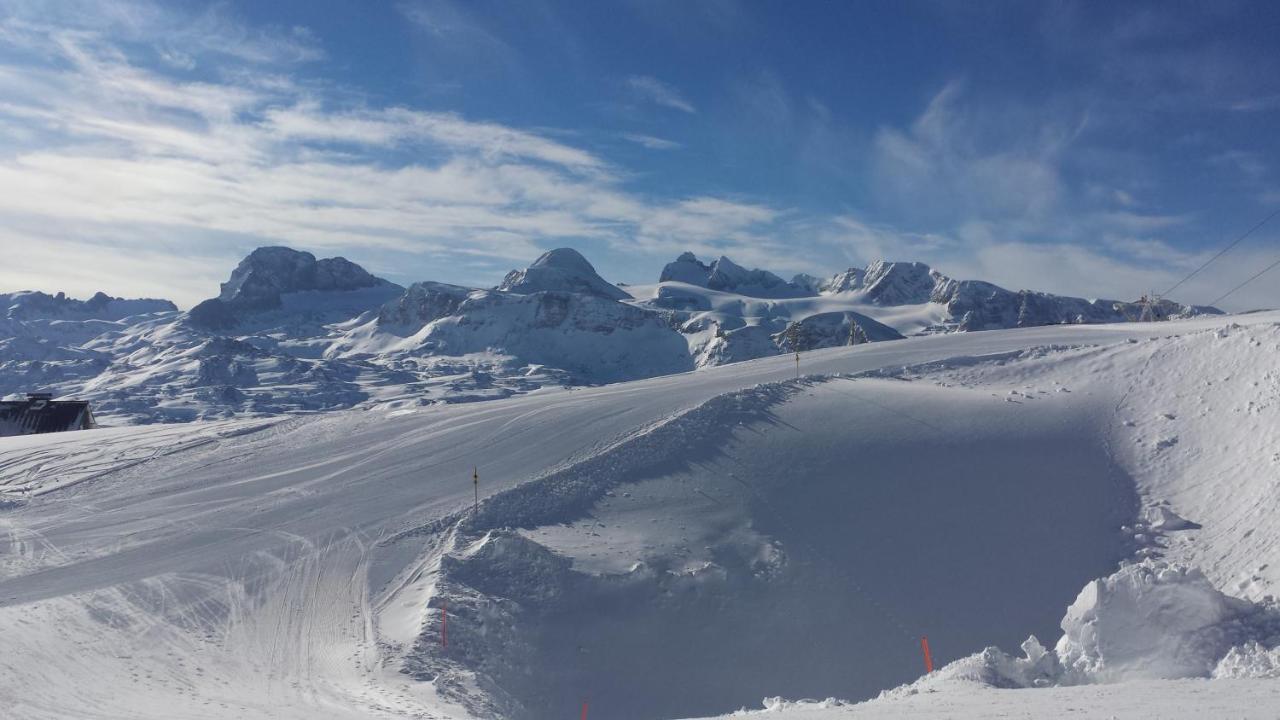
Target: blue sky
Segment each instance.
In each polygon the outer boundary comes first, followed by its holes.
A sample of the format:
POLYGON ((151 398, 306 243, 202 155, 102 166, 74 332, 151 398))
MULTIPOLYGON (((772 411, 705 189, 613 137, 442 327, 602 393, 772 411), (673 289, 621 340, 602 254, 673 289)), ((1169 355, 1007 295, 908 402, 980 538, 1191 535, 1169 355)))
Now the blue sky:
MULTIPOLYGON (((1170 284, 1280 205, 1280 42, 1280 4, 1257 3, 621 1, 522 2, 365 1, 181 2, 0 0, 0 288, 170 297, 185 306, 212 295, 238 259, 257 245, 278 244, 349 258, 398 283, 429 279, 488 286, 550 247, 577 246, 613 281, 653 282, 662 265, 686 249, 780 272, 825 274, 880 258, 924 261, 951 275, 1068 294, 1125 298, 1170 284)), ((1178 291, 1184 301, 1208 302, 1280 255, 1279 218, 1178 291)), ((1280 305, 1279 269, 1224 302, 1230 308, 1280 305)))

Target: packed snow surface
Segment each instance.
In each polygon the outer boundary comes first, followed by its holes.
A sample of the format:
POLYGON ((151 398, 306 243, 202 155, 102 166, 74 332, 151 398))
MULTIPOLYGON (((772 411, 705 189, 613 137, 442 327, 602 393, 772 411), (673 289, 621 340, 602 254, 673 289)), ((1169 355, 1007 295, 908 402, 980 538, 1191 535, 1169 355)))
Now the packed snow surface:
POLYGON ((790 355, 599 387, 542 390, 489 403, 411 406, 0 439, 0 704, 15 718, 539 718, 577 716, 585 699, 593 717, 664 718, 719 715, 766 702, 776 717, 1043 716, 1066 704, 1096 715, 1245 716, 1274 706, 1277 638, 1274 601, 1280 558, 1277 499, 1280 312, 1145 324, 1057 326, 917 337, 804 352, 799 372, 790 355), (928 634, 940 670, 920 679, 919 636, 928 634), (472 468, 479 471, 480 506, 473 510, 472 468))

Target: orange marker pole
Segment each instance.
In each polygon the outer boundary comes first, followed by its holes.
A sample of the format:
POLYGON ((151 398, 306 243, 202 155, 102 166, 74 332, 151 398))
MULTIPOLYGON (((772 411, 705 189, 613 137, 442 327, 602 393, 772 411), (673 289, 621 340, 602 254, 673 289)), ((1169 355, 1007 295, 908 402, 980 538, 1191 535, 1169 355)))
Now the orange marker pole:
POLYGON ((447 600, 442 599, 442 611, 441 638, 443 647, 447 649, 448 645, 447 624, 447 600))
POLYGON ((921 643, 926 671, 926 673, 933 673, 934 668, 927 636, 921 636, 921 643))

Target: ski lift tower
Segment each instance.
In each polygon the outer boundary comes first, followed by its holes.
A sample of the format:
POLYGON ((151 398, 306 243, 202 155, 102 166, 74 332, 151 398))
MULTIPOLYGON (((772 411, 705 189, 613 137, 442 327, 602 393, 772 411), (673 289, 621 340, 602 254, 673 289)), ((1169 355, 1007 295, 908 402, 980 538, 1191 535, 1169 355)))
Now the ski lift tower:
POLYGON ((1160 319, 1158 316, 1158 309, 1161 301, 1161 297, 1151 291, 1143 295, 1139 302, 1140 308, 1139 322, 1154 322, 1160 319))
POLYGON ((794 322, 786 329, 786 336, 791 346, 795 353, 796 379, 800 379, 800 335, 798 322, 794 322))

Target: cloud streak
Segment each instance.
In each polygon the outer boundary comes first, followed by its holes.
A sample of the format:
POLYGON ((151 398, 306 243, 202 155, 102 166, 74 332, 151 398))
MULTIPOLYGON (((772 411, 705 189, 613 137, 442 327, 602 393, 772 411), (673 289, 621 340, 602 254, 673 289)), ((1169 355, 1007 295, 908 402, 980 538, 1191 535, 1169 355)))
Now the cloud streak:
POLYGON ((696 114, 698 109, 674 88, 654 77, 643 75, 634 75, 627 78, 627 85, 636 95, 642 99, 660 106, 691 114, 696 114))
MULTIPOLYGON (((0 65, 0 123, 14 130, 0 146, 0 218, 4 219, 7 268, 0 279, 7 287, 48 287, 84 294, 103 288, 113 292, 166 293, 187 306, 215 291, 211 275, 222 275, 244 251, 260 244, 283 244, 358 255, 375 266, 424 268, 439 264, 485 269, 494 276, 554 245, 577 244, 627 255, 674 252, 686 246, 763 258, 763 237, 779 213, 758 204, 708 197, 653 199, 627 190, 622 172, 591 151, 532 132, 452 114, 397 107, 344 107, 287 77, 262 74, 247 64, 227 82, 181 81, 159 67, 142 67, 122 48, 93 33, 48 29, 25 61, 0 65), (76 257, 103 269, 94 283, 76 257), (156 271, 165 252, 176 261, 167 273, 156 271), (216 272, 178 258, 203 257, 216 272), (166 283, 136 281, 142 274, 171 279, 166 283), (114 272, 131 261, 136 258, 137 272, 114 272)), ((665 150, 667 141, 644 136, 640 144, 665 150)), ((425 278, 411 275, 393 278, 406 282, 425 278)))
MULTIPOLYGON (((260 244, 284 244, 355 259, 401 283, 431 278, 488 285, 551 246, 577 245, 613 280, 651 281, 660 265, 684 249, 784 272, 824 273, 881 258, 926 261, 955 277, 987 279, 1007 286, 1127 299, 1172 281, 1204 259, 1169 240, 1195 226, 1194 214, 1154 210, 1140 185, 1076 180, 1069 166, 1083 155, 1093 120, 1088 113, 976 101, 963 81, 944 86, 909 123, 882 126, 848 154, 871 189, 864 207, 806 211, 731 193, 641 193, 635 174, 606 153, 622 140, 658 154, 682 147, 672 140, 640 133, 531 130, 448 112, 350 99, 359 93, 305 80, 296 67, 322 59, 325 51, 304 28, 249 29, 221 8, 190 19, 208 34, 170 49, 186 25, 170 10, 137 2, 60 5, 45 17, 24 2, 1 0, 0 37, 11 49, 0 61, 0 223, 5 262, 0 269, 0 288, 163 295, 187 306, 208 296, 241 255, 260 244), (218 72, 190 71, 214 60, 218 72)), ((775 109, 787 134, 801 128, 781 77, 764 71, 747 95, 782 100, 753 107, 758 118, 775 109)), ((692 116, 699 109, 675 89, 648 75, 625 81, 642 101, 692 116)), ((811 99, 806 107, 825 129, 815 157, 829 158, 850 141, 826 107, 811 99)), ((1244 151, 1227 151, 1208 161, 1259 184, 1270 175, 1265 162, 1244 151)), ((469 19, 438 3, 415 5, 425 32, 444 32, 469 19)), ((1183 300, 1207 300, 1234 276, 1229 267, 1180 292, 1183 300)), ((1267 303, 1260 281, 1233 308, 1267 303)), ((1280 203, 1272 185, 1259 185, 1256 196, 1280 203)))

